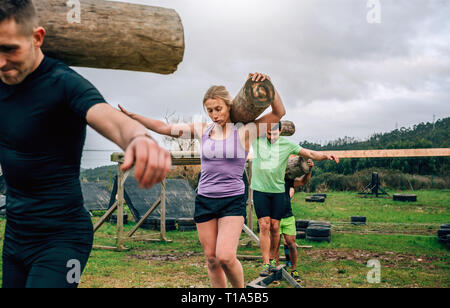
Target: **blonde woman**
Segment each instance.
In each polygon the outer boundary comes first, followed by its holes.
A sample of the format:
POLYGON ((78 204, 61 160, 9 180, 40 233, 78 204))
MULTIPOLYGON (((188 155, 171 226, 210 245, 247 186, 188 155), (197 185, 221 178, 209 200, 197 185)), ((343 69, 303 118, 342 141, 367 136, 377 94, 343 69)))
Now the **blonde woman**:
MULTIPOLYGON (((119 105, 120 110, 156 133, 177 138, 196 138, 201 141, 202 149, 201 164, 202 168, 195 205, 195 217, 199 238, 203 248, 207 263, 208 273, 213 288, 227 288, 227 280, 235 288, 244 288, 244 279, 242 266, 237 257, 237 250, 246 212, 246 201, 244 197, 245 187, 242 177, 249 149, 254 139, 265 134, 267 125, 277 124, 286 113, 279 94, 275 90, 275 98, 272 104, 272 111, 253 122, 246 125, 232 124, 230 116, 230 112, 232 105, 232 99, 225 86, 213 86, 206 93, 203 100, 203 106, 207 112, 213 124, 201 123, 179 124, 168 124, 164 122, 128 112, 119 105)), ((270 78, 264 74, 256 73, 248 76, 254 81, 263 81, 270 78)))

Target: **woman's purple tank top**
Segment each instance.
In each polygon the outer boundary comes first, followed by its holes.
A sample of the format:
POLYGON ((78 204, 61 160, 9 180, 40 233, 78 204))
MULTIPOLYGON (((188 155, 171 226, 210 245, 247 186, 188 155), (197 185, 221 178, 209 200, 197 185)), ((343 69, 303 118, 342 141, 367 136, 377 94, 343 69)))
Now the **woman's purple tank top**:
POLYGON ((248 153, 242 146, 238 136, 238 131, 235 125, 233 125, 232 131, 227 139, 221 140, 214 140, 210 138, 210 134, 215 125, 211 125, 202 137, 201 177, 199 181, 198 190, 199 195, 210 198, 222 198, 241 195, 245 193, 245 186, 243 180, 243 175, 248 153))

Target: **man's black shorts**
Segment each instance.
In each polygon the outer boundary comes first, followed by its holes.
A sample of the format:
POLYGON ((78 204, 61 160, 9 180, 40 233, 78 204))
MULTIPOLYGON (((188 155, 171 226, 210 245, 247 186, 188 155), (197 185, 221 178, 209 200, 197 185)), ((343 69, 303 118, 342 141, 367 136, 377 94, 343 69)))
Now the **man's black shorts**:
POLYGON ((258 219, 265 217, 269 217, 276 220, 281 220, 285 214, 285 193, 267 193, 256 191, 254 191, 253 198, 255 210, 258 219))
POLYGON ((203 223, 209 221, 213 219, 219 219, 224 217, 237 216, 246 216, 246 204, 245 195, 241 195, 229 197, 221 198, 209 198, 201 195, 197 195, 195 202, 195 213, 194 218, 196 223, 203 223))

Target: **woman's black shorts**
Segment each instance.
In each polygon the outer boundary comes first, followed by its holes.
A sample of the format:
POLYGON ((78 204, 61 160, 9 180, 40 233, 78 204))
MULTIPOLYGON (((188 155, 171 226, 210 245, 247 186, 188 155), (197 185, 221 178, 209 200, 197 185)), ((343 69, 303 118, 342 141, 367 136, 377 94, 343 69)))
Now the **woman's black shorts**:
POLYGON ((245 195, 241 195, 229 197, 221 198, 209 198, 201 195, 197 195, 195 202, 195 213, 194 218, 196 223, 203 223, 209 221, 213 219, 219 219, 224 217, 235 216, 241 216, 246 217, 246 204, 245 195))

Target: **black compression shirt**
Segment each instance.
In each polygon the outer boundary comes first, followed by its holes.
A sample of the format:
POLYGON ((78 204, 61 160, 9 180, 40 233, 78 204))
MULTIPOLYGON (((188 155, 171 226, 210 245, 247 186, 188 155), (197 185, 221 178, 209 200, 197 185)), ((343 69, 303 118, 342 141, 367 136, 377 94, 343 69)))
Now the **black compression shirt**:
POLYGON ((79 178, 82 149, 84 145, 86 134, 86 113, 94 105, 106 101, 92 84, 61 62, 45 57, 37 69, 32 73, 20 85, 8 86, 0 81, 0 160, 7 186, 7 218, 9 229, 23 236, 45 233, 50 234, 75 227, 77 219, 85 216, 79 178))
POLYGON ((288 218, 292 216, 294 216, 292 210, 291 200, 290 195, 290 188, 293 187, 294 187, 294 180, 292 180, 285 178, 285 213, 283 217, 284 218, 288 218))

